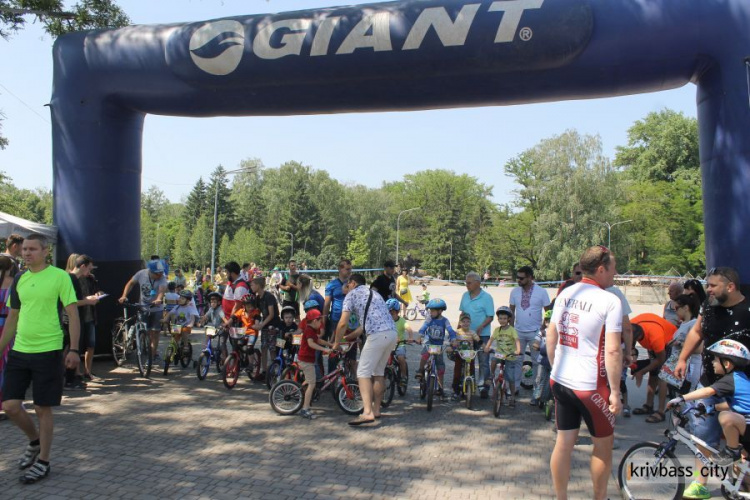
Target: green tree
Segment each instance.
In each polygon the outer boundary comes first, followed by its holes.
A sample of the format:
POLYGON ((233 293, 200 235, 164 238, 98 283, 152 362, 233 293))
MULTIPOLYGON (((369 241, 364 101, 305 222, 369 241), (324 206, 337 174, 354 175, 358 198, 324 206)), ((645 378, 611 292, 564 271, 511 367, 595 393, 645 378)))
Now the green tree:
POLYGON ((166 197, 163 191, 156 186, 152 184, 145 193, 142 193, 141 198, 141 207, 146 213, 150 217, 155 220, 159 219, 165 209, 169 205, 169 201, 166 197))
POLYGON ((235 224, 235 213, 234 208, 231 202, 231 190, 228 186, 227 174, 223 166, 219 165, 212 173, 206 190, 207 212, 210 216, 213 224, 214 208, 216 202, 217 226, 217 242, 221 239, 224 234, 232 234, 235 224))
POLYGON ((9 143, 8 139, 3 136, 2 133, 2 122, 5 117, 0 111, 0 150, 6 149, 9 143))
POLYGON ((195 266, 195 262, 190 245, 190 230, 184 225, 180 225, 176 235, 174 245, 171 252, 171 257, 173 264, 183 269, 189 269, 195 266))
POLYGON ((347 254, 352 261, 352 265, 356 267, 364 267, 370 263, 370 249, 368 244, 366 232, 363 229, 359 228, 350 231, 350 239, 347 250, 347 254))
POLYGON ((56 37, 66 33, 101 28, 114 28, 126 26, 130 23, 129 18, 116 3, 110 0, 82 0, 70 10, 65 10, 63 0, 0 0, 0 37, 8 39, 11 35, 24 27, 29 17, 34 17, 42 23, 49 34, 56 37))
POLYGON ((22 189, 17 188, 13 183, 11 178, 4 173, 0 171, 0 209, 5 212, 34 222, 48 224, 52 224, 52 195, 51 191, 39 188, 34 190, 22 189))
POLYGON ((189 245, 193 263, 202 268, 207 266, 211 266, 211 241, 213 229, 211 219, 207 214, 203 214, 198 220, 194 229, 189 237, 189 245))
POLYGON ((230 261, 235 261, 241 264, 245 262, 255 262, 259 265, 264 265, 268 264, 264 260, 267 251, 263 243, 256 233, 247 228, 240 228, 231 239, 225 234, 222 238, 219 250, 219 260, 222 265, 230 261))
MULTIPOLYGON (((201 215, 208 213, 208 202, 207 187, 201 176, 196 183, 189 194, 185 202, 184 218, 186 226, 190 229, 194 227, 201 215)), ((213 214, 213 204, 211 204, 211 214, 213 214)))

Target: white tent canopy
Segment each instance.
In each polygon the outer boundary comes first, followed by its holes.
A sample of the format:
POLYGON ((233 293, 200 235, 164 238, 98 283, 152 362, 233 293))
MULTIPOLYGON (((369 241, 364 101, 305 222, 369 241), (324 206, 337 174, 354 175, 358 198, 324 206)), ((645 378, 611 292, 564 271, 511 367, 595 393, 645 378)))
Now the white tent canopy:
POLYGON ((57 227, 33 222, 2 212, 0 212, 0 238, 4 240, 11 234, 15 233, 25 237, 32 233, 39 233, 45 235, 51 243, 56 243, 57 239, 57 227))

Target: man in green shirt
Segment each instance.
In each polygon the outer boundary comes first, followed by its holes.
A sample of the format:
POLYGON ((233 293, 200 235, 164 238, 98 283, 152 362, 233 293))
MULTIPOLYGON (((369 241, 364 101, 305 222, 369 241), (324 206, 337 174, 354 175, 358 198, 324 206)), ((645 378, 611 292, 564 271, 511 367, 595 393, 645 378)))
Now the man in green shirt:
MULTIPOLYGON (((22 246, 22 255, 28 270, 17 275, 12 286, 9 301, 10 309, 0 343, 0 353, 15 337, 15 342, 9 356, 6 368, 3 396, 3 406, 9 418, 26 434, 30 441, 18 463, 19 469, 29 469, 19 478, 26 484, 33 483, 47 476, 50 470, 50 452, 53 435, 53 406, 60 406, 63 386, 63 330, 60 322, 59 307, 64 307, 69 319, 69 330, 72 346, 78 346, 80 327, 76 296, 70 276, 63 270, 47 265, 46 260, 49 249, 46 237, 34 233, 25 239, 22 246), (29 385, 32 389, 36 414, 39 421, 39 429, 22 405, 29 385)), ((80 353, 75 349, 70 349, 65 361, 66 368, 76 369, 80 361, 80 353)))

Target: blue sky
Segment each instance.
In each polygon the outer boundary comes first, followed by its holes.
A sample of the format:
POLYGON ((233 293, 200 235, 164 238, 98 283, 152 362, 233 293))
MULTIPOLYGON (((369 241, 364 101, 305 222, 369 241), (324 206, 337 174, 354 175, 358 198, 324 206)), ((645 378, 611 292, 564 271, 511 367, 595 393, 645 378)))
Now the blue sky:
MULTIPOLYGON (((201 175, 206 178, 218 163, 231 170, 244 158, 260 158, 268 168, 293 159, 326 172, 343 183, 358 183, 373 187, 402 178, 404 174, 426 169, 442 168, 472 175, 493 188, 496 203, 512 201, 514 185, 503 173, 504 163, 541 140, 569 129, 601 136, 606 154, 613 158, 616 146, 626 144, 628 127, 651 112, 667 107, 695 117, 695 87, 691 85, 672 91, 615 98, 528 105, 396 113, 370 113, 310 116, 230 118, 184 118, 148 116, 145 125, 143 157, 143 188, 156 183, 172 201, 179 201, 201 175)), ((51 138, 48 108, 52 87, 51 40, 36 23, 7 41, 0 40, 0 59, 4 66, 0 78, 0 109, 5 115, 1 130, 11 143, 0 155, 0 170, 10 175, 16 185, 24 188, 51 187, 51 138)), ((348 2, 316 0, 157 0, 118 0, 134 24, 147 24, 197 21, 236 15, 285 11, 341 5, 348 2)))

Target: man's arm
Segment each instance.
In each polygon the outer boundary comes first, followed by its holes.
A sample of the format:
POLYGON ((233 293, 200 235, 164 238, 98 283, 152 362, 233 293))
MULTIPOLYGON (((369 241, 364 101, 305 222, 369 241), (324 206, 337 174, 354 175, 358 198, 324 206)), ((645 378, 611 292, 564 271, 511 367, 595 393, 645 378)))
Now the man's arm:
POLYGON ((623 360, 624 366, 629 366, 633 362, 632 355, 632 347, 633 343, 632 338, 632 325, 627 315, 623 315, 622 324, 622 341, 625 345, 624 349, 623 360))
POLYGON ((622 355, 621 342, 622 332, 606 332, 605 337, 605 367, 610 388, 609 407, 611 413, 615 415, 619 413, 622 407, 622 403, 620 399, 620 382, 622 371, 622 355))
POLYGON ((477 333, 482 332, 486 326, 487 327, 492 322, 493 318, 493 316, 487 316, 483 322, 481 323, 477 329, 477 333))
POLYGON ((667 351, 663 350, 655 354, 655 356, 648 365, 632 374, 634 378, 638 376, 643 376, 653 370, 662 366, 666 361, 666 352, 667 351))
MULTIPOLYGON (((78 351, 80 335, 80 323, 78 313, 78 308, 75 302, 65 307, 69 322, 68 325, 70 340, 70 345, 75 346, 75 350, 78 351)), ((67 368, 73 369, 77 368, 80 362, 80 353, 73 352, 73 346, 66 357, 65 363, 67 368)))
POLYGON ((332 304, 332 298, 330 295, 326 295, 324 300, 324 304, 323 308, 322 317, 325 317, 329 315, 332 304))
POLYGON ((122 294, 118 301, 121 303, 125 302, 132 288, 137 284, 135 280, 132 277, 126 284, 122 294))
POLYGON ((340 343, 346 332, 346 329, 350 319, 351 313, 350 311, 342 311, 342 314, 337 326, 335 334, 335 338, 333 346, 334 349, 337 348, 340 343))
POLYGON ((514 326, 515 322, 515 317, 516 306, 512 303, 510 304, 510 308, 512 315, 510 319, 509 317, 509 322, 510 326, 514 326))
POLYGON ((15 338, 17 331, 17 326, 19 310, 11 308, 7 317, 5 323, 2 335, 0 338, 0 352, 3 352, 9 343, 15 338))
MULTIPOLYGON (((558 342, 558 334, 556 324, 551 322, 547 330, 546 339, 547 337, 546 347, 548 358, 550 365, 554 364, 555 349, 558 342)), ((618 386, 619 388, 619 381, 618 386)))
POLYGON ((686 374, 687 360, 692 353, 697 350, 703 340, 702 331, 702 317, 700 314, 695 323, 687 335, 677 363, 674 370, 676 378, 684 378, 686 374))

